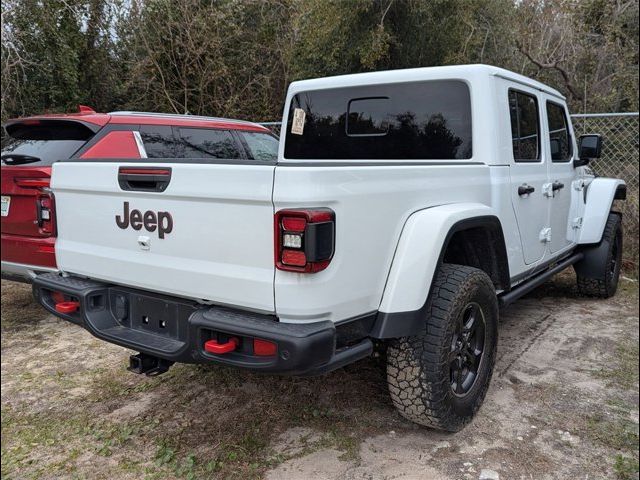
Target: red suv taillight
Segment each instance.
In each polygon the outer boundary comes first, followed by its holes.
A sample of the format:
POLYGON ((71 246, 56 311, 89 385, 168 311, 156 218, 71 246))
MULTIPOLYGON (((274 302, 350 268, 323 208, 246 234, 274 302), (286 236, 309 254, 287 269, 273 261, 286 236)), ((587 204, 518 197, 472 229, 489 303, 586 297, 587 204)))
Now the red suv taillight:
POLYGON ((40 234, 51 235, 55 234, 54 200, 53 194, 49 193, 44 193, 37 196, 36 203, 36 222, 39 228, 40 234))
POLYGON ((330 209, 324 208, 316 209, 289 209, 276 212, 275 217, 275 265, 280 270, 304 273, 314 273, 326 269, 333 257, 335 238, 335 213, 330 209))

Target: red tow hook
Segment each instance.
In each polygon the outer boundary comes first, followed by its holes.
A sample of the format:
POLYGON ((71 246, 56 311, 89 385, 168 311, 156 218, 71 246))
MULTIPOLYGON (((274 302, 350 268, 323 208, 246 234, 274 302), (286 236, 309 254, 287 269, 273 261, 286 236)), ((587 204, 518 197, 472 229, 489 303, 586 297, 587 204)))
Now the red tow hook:
POLYGON ((214 339, 209 340, 205 342, 204 346, 204 350, 209 353, 218 354, 225 354, 234 351, 237 347, 240 341, 235 337, 231 337, 227 342, 223 343, 219 343, 214 339))
POLYGON ((55 304, 56 311, 60 313, 69 314, 77 311, 80 305, 79 301, 63 301, 55 304))

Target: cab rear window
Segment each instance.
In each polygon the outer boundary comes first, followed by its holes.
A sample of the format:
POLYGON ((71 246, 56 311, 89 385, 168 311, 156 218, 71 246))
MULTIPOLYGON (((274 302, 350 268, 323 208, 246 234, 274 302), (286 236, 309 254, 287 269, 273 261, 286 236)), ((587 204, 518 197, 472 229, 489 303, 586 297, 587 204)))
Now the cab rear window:
POLYGON ((444 160, 469 159, 472 155, 472 135, 470 93, 466 83, 456 80, 430 81, 380 85, 372 85, 302 92, 293 97, 290 106, 285 146, 285 159, 343 159, 399 160, 440 159, 444 160))
POLYGON ((79 122, 52 120, 44 120, 42 121, 30 121, 11 123, 5 127, 6 136, 3 140, 1 156, 3 165, 50 166, 56 161, 69 158, 85 144, 95 133, 92 129, 79 122))

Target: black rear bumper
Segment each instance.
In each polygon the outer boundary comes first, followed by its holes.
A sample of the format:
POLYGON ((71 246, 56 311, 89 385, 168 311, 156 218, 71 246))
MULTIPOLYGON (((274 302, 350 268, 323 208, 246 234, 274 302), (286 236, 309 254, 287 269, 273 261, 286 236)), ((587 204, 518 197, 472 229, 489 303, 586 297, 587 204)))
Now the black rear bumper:
POLYGON ((59 317, 81 326, 100 339, 172 362, 191 363, 214 363, 273 373, 282 373, 298 375, 311 375, 325 373, 372 354, 373 345, 370 339, 362 338, 338 348, 336 328, 332 321, 324 321, 307 324, 280 323, 277 317, 215 306, 206 306, 187 300, 76 277, 64 277, 56 273, 46 273, 37 276, 33 282, 33 295, 45 309, 59 317), (232 337, 239 339, 239 345, 234 351, 215 355, 204 350, 204 343, 212 339, 222 344, 232 337), (253 350, 253 338, 276 343, 278 353, 268 356, 257 356, 253 350), (77 301, 80 307, 73 313, 61 313, 55 309, 61 293, 68 300, 77 301))

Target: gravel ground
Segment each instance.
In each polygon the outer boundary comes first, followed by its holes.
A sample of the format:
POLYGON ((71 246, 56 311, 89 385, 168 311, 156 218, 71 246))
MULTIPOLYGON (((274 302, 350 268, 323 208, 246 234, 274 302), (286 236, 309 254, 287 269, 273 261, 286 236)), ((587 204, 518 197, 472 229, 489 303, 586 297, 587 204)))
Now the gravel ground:
POLYGON ((460 433, 446 434, 418 427, 399 417, 387 396, 382 358, 369 359, 323 377, 308 379, 263 376, 230 369, 177 365, 160 378, 145 378, 125 371, 129 351, 97 340, 82 329, 48 315, 32 302, 29 286, 2 281, 2 479, 43 478, 156 478, 381 479, 385 478, 472 479, 638 478, 638 282, 622 281, 617 297, 604 301, 576 297, 573 276, 567 272, 502 312, 497 366, 487 398, 475 421, 460 433))

